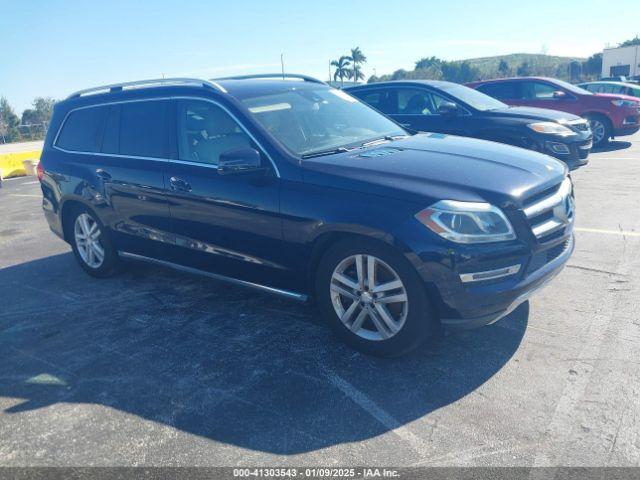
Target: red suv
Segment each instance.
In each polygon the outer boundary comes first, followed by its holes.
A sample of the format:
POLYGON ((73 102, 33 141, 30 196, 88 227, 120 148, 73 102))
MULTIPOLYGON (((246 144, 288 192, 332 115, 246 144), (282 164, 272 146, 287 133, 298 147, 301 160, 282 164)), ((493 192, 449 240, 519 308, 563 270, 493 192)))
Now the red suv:
POLYGON ((469 83, 468 86, 500 100, 510 105, 539 107, 563 111, 581 116, 589 120, 593 136, 594 145, 603 144, 613 137, 635 134, 640 128, 640 101, 634 97, 616 94, 596 94, 560 80, 542 77, 521 77, 489 80, 469 83))

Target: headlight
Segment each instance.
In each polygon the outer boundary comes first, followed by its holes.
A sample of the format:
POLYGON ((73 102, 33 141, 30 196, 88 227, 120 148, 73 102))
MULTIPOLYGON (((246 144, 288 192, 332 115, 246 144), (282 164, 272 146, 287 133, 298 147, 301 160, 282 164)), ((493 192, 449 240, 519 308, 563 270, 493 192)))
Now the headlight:
POLYGON ((621 107, 637 108, 640 107, 640 103, 630 100, 612 100, 611 103, 616 106, 621 107))
POLYGON ((443 200, 417 213, 414 217, 433 232, 450 241, 468 244, 494 242, 512 240, 517 238, 509 221, 500 209, 487 203, 464 202, 449 200, 443 200))
POLYGON ((529 128, 539 133, 551 134, 564 135, 570 135, 574 133, 572 130, 558 123, 552 122, 539 122, 526 125, 529 127, 529 128))

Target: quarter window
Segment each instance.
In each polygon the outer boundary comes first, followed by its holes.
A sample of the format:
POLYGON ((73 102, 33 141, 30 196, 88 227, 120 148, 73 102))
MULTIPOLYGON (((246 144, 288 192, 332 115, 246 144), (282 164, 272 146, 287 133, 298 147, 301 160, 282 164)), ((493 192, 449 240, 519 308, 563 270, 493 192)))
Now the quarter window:
POLYGON ((101 131, 107 111, 107 107, 81 108, 70 113, 63 126, 56 143, 58 147, 68 150, 82 152, 97 152, 101 131))
POLYGON ((221 108, 209 102, 187 100, 179 103, 178 131, 179 159, 213 165, 218 165, 220 155, 230 150, 246 147, 256 148, 255 144, 231 116, 221 108))

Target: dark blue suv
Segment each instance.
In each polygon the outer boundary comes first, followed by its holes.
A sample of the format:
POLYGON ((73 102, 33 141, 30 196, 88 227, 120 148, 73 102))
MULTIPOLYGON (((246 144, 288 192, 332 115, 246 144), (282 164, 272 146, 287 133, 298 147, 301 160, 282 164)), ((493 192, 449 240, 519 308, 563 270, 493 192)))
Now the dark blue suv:
POLYGON ((80 91, 56 105, 39 166, 45 215, 53 231, 69 243, 84 271, 99 278, 116 272, 123 259, 146 261, 251 287, 303 301, 313 298, 336 333, 355 348, 376 355, 398 355, 416 346, 442 326, 465 327, 485 325, 504 317, 560 271, 573 251, 573 191, 565 165, 542 154, 495 143, 440 134, 410 135, 401 127, 348 94, 307 76, 274 77, 207 80, 181 79, 137 82, 80 91))

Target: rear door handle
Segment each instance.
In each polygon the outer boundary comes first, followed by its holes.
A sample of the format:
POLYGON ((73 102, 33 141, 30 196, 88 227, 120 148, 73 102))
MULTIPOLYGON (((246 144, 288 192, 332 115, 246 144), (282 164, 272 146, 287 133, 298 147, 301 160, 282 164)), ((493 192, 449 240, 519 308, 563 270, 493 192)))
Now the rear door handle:
POLYGON ((100 168, 99 168, 97 169, 96 170, 96 175, 103 180, 109 180, 112 178, 110 174, 104 170, 100 168))
POLYGON ((190 192, 192 189, 191 185, 187 182, 179 178, 175 177, 171 177, 170 180, 171 189, 175 191, 179 191, 190 192))

